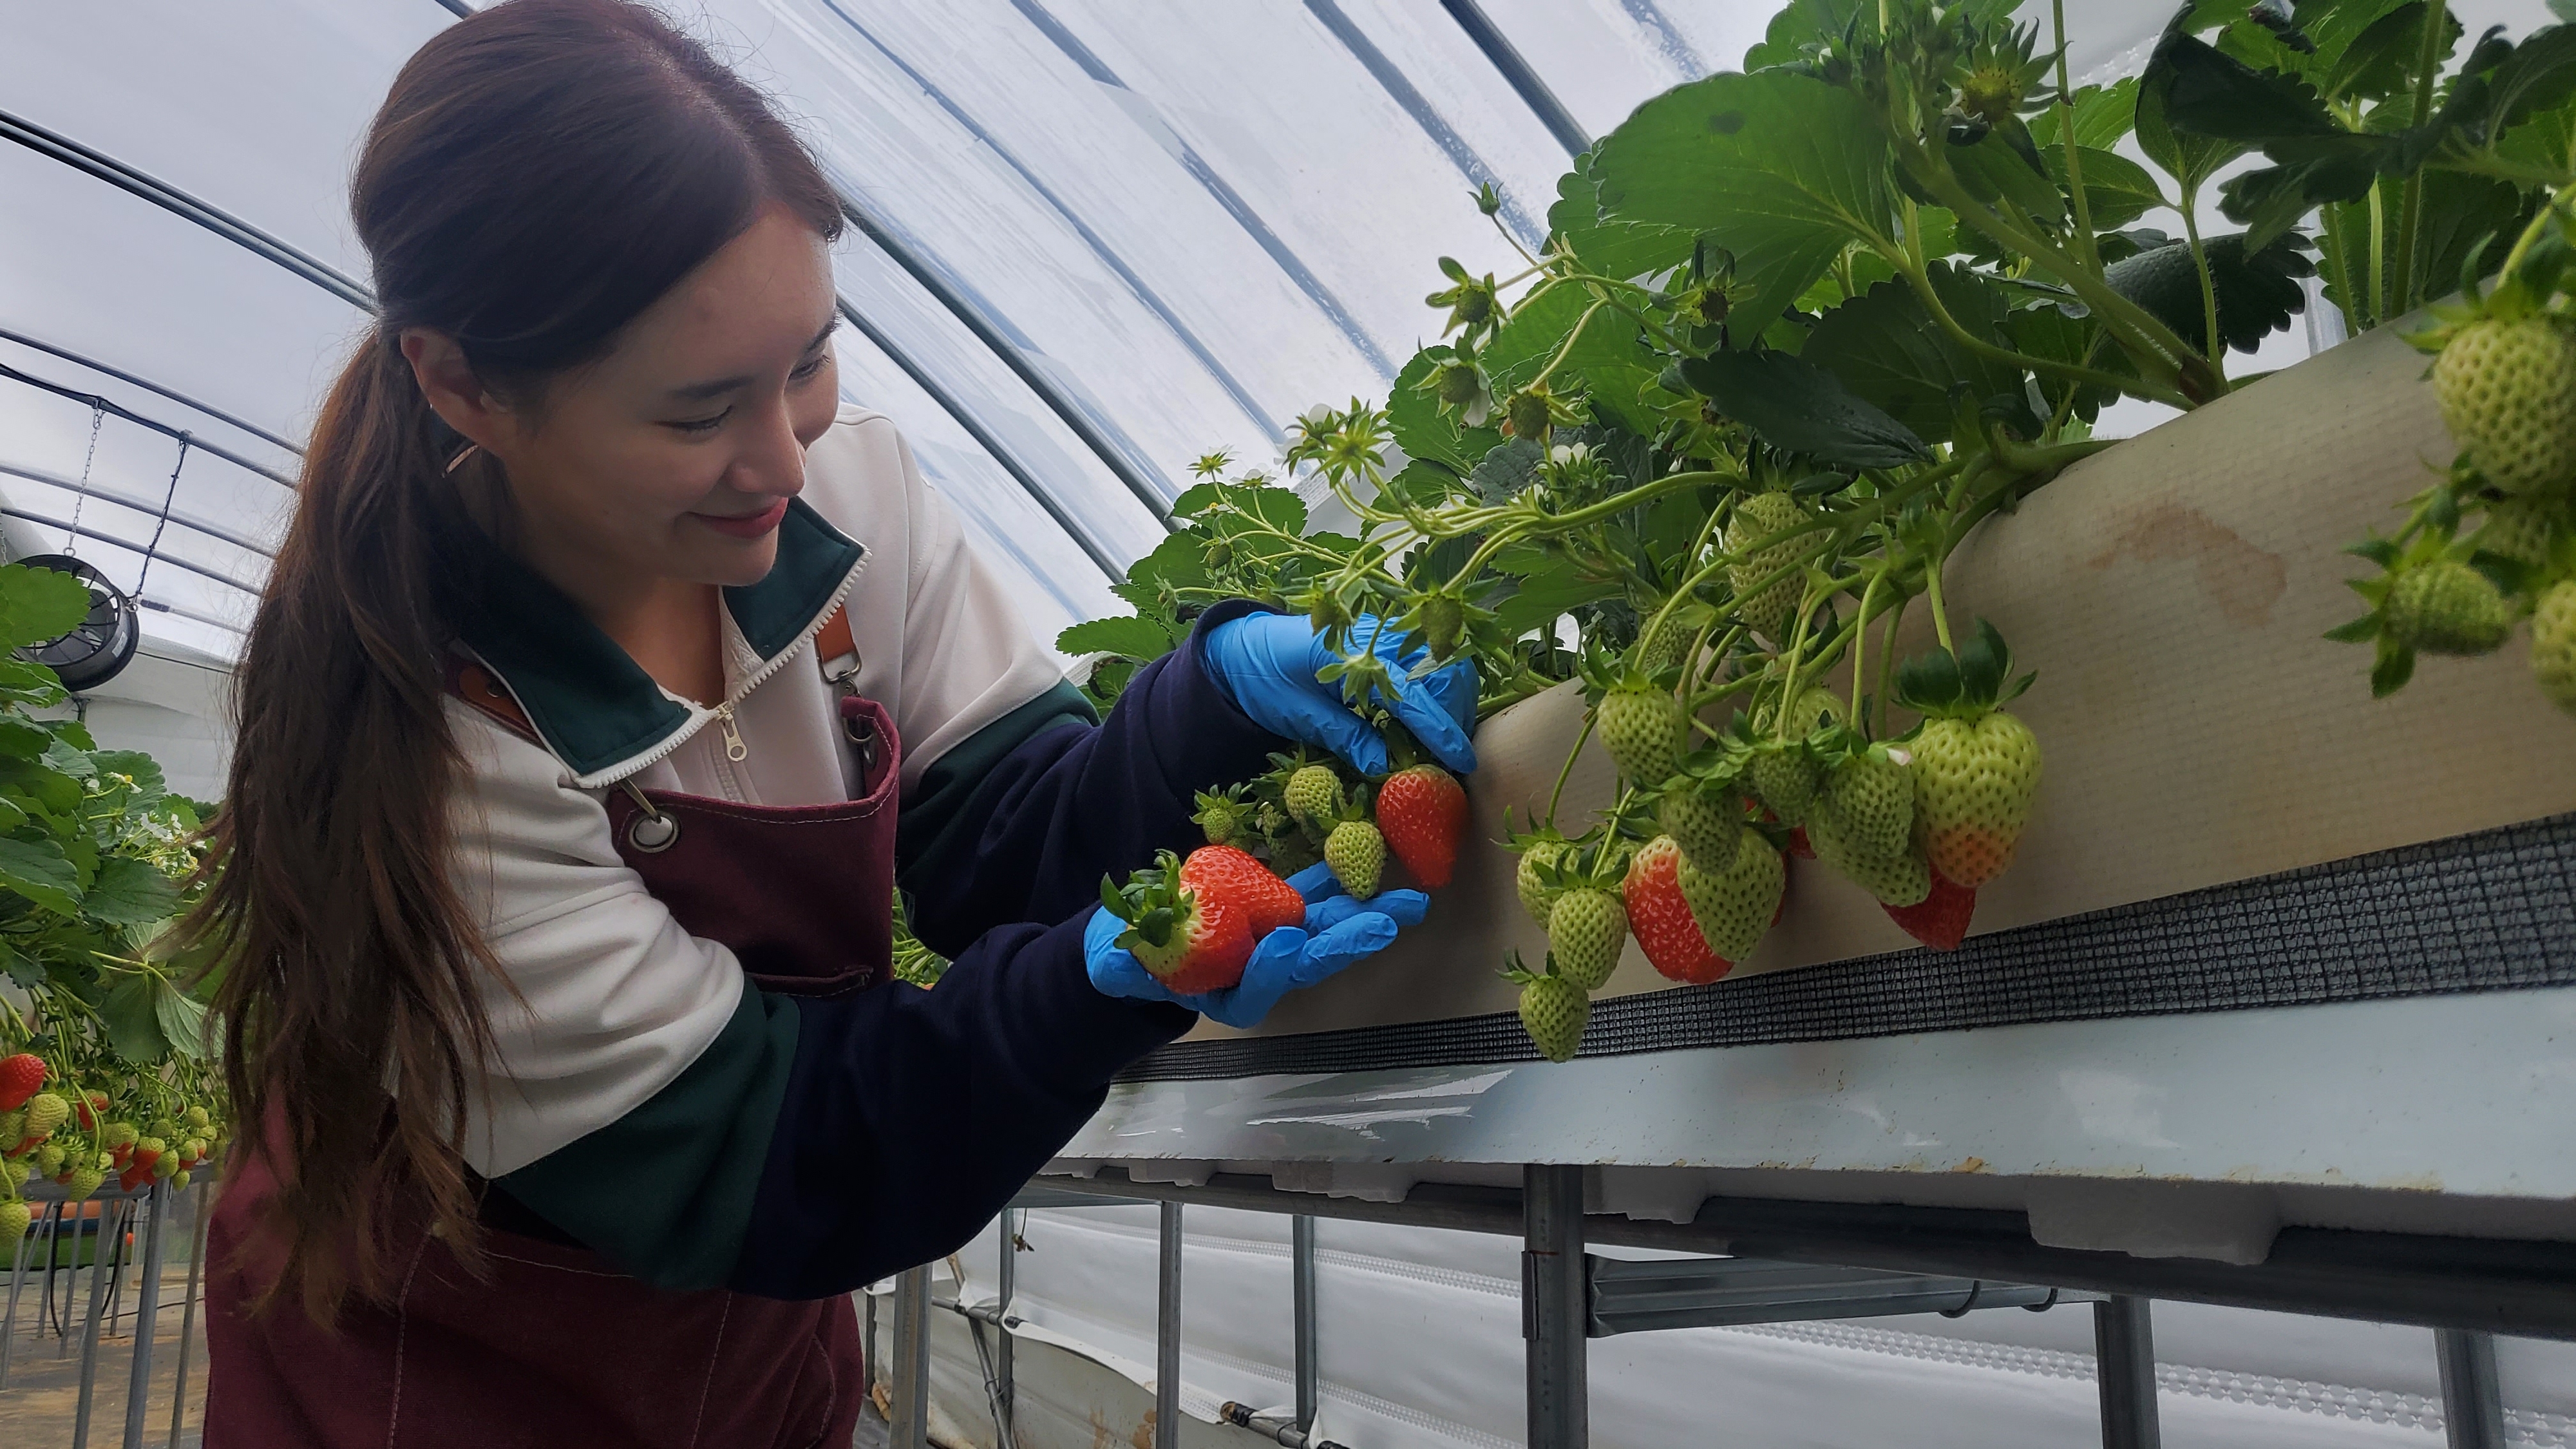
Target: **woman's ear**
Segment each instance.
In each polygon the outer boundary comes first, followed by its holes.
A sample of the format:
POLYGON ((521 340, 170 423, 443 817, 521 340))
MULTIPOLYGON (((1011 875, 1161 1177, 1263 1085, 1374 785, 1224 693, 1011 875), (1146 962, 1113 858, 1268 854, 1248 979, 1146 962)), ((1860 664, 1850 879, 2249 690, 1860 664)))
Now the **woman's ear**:
POLYGON ((487 391, 474 372, 460 345, 449 335, 432 329, 415 327, 401 331, 398 345, 431 409, 461 435, 490 452, 503 440, 509 421, 508 410, 487 391))

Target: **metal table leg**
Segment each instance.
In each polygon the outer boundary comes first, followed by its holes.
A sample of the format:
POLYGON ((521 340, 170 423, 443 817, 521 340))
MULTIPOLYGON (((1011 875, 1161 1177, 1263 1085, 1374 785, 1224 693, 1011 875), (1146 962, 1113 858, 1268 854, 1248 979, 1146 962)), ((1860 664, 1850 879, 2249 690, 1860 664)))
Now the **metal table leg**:
MULTIPOLYGON (((31 1226, 30 1233, 21 1238, 14 1253, 5 1316, 0 1316, 0 1388, 5 1388, 13 1355, 15 1326, 30 1251, 29 1245, 37 1235, 31 1226)), ((47 1204, 45 1221, 49 1225, 60 1209, 60 1203, 47 1204)))
POLYGON ((1177 1449, 1180 1411, 1181 1335, 1182 1204, 1168 1200, 1160 1206, 1160 1256, 1158 1280, 1156 1416, 1153 1449, 1177 1449))
POLYGON ((1308 1214, 1292 1217, 1292 1285, 1295 1380, 1295 1426, 1302 1434, 1311 1435, 1319 1409, 1319 1373, 1315 1219, 1308 1214))
POLYGON ((149 1222, 144 1234, 141 1280, 138 1287, 134 1344, 131 1363, 122 1449, 141 1449, 151 1387, 162 1259, 172 1195, 165 1181, 156 1179, 148 1191, 149 1222))
POLYGON ((999 1428, 1005 1449, 1016 1445, 1015 1418, 1015 1335, 1011 1327, 1010 1313, 1015 1292, 1018 1212, 1006 1207, 999 1218, 999 1260, 997 1268, 996 1343, 997 1400, 1002 1422, 999 1428))
POLYGON ((890 1385, 890 1449, 927 1449, 930 1270, 927 1265, 906 1271, 898 1277, 895 1298, 895 1353, 890 1385))
POLYGON ((2450 1449, 2502 1449, 2507 1444, 2492 1334, 2472 1330, 2438 1329, 2436 1339, 2446 1432, 2450 1449))
POLYGON ((1529 1164, 1524 1168, 1523 1320, 1526 1358, 1527 1443, 1530 1449, 1584 1449, 1588 1441, 1587 1377, 1588 1345, 1583 1221, 1584 1177, 1582 1166, 1529 1164))
POLYGON ((124 1202, 114 1202, 103 1208, 98 1221, 99 1232, 94 1245, 89 1303, 84 1325, 78 1397, 72 1449, 86 1449, 94 1403, 97 1362, 100 1343, 102 1311, 110 1276, 121 1276, 124 1202))
POLYGON ((192 1343, 211 1208, 210 1195, 213 1178, 209 1177, 193 1186, 195 1202, 190 1263, 178 1358, 170 1432, 166 1449, 178 1449, 183 1424, 192 1352, 192 1343))
POLYGON ((2160 1449, 2150 1300, 2117 1295, 2094 1305, 2097 1370, 2104 1449, 2160 1449))

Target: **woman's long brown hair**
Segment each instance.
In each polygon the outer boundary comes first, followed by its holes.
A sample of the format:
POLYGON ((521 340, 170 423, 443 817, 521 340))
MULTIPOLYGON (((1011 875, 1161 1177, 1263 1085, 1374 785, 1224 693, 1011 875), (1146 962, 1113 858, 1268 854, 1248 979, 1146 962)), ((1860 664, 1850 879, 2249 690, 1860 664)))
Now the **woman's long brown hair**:
POLYGON ((760 94, 651 9, 621 0, 508 0, 449 27, 407 62, 370 129, 352 182, 352 217, 371 260, 381 314, 325 400, 304 461, 296 508, 235 673, 236 743, 204 898, 188 929, 217 952, 226 1077, 245 1134, 278 1180, 266 1224, 287 1250, 262 1306, 289 1292, 325 1322, 349 1291, 382 1299, 393 1285, 393 1242, 428 1226, 477 1263, 474 1180, 462 1157, 471 1112, 486 1091, 492 1034, 483 1003, 499 972, 458 884, 451 816, 462 759, 446 719, 443 661, 497 546, 460 501, 461 488, 486 489, 506 514, 507 482, 487 460, 450 471, 465 443, 433 415, 398 348, 405 328, 430 328, 457 338, 482 384, 512 404, 540 408, 548 378, 609 351, 625 325, 776 201, 829 238, 841 219, 831 185, 760 94))

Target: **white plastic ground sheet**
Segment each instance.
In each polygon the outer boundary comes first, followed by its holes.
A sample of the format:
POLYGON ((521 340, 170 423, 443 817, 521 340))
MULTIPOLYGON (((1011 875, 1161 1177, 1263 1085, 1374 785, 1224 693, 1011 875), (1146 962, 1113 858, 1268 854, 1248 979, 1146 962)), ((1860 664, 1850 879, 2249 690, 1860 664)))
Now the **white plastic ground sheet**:
MULTIPOLYGON (((1781 1449, 2067 1449, 2099 1443, 2089 1306, 2051 1309, 1642 1333, 1594 1341, 1590 1350, 1591 1442, 1602 1449, 1681 1445, 1781 1449)), ((1320 1435, 1355 1449, 1495 1449, 1524 1441, 1517 1239, 1319 1220, 1320 1435)), ((2164 1442, 2175 1449, 2347 1449, 2444 1444, 2438 1378, 2430 1330, 2160 1302, 2153 1312, 2164 1442)), ((1025 1213, 1014 1311, 1028 1319, 1016 1350, 1019 1449, 1151 1449, 1158 1215, 1151 1205, 1025 1213)), ((1284 1408, 1293 1398, 1288 1218, 1202 1208, 1188 1210, 1184 1270, 1183 1443, 1244 1449, 1268 1440, 1213 1422, 1225 1401, 1284 1408)), ((2576 1345, 2499 1340, 2509 1443, 2576 1445, 2576 1345)), ((951 1445, 994 1446, 984 1369, 964 1318, 933 1312, 933 1437, 951 1445)), ((993 1300, 998 1246, 991 1230, 942 1269, 935 1296, 948 1300, 962 1269, 967 1302, 993 1300)), ((878 1300, 876 1364, 887 1363, 889 1312, 878 1300)))

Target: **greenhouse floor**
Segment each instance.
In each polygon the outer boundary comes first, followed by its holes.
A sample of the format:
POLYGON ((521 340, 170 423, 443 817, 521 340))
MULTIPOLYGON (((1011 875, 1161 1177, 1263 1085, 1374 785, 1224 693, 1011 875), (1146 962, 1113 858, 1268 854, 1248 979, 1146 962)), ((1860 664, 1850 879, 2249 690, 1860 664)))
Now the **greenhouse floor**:
MULTIPOLYGON (((42 1278, 32 1274, 20 1305, 5 1389, 0 1389, 0 1421, 8 1425, 10 1445, 28 1449, 62 1449, 73 1444, 78 1414, 81 1360, 77 1316, 68 1349, 48 1323, 38 1332, 35 1291, 42 1278)), ((88 1439, 91 1447, 121 1443, 136 1325, 133 1310, 136 1275, 127 1275, 122 1315, 113 1332, 102 1330, 88 1439)), ((156 1446, 170 1445, 170 1411, 177 1375, 188 1266, 183 1260, 164 1271, 153 1372, 143 1443, 156 1446)), ((188 1411, 177 1445, 187 1449, 200 1443, 207 1360, 202 1304, 188 1355, 188 1411)), ((83 1272, 78 1286, 85 1291, 88 1275, 83 1272)))

